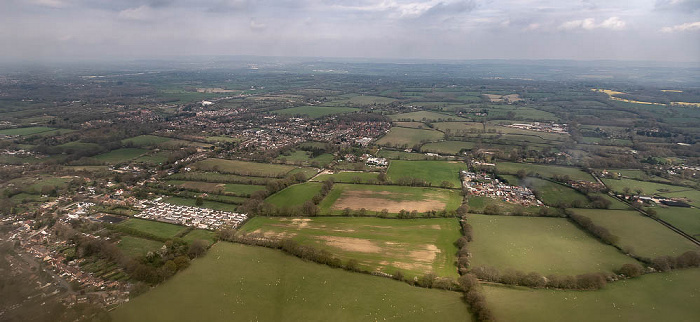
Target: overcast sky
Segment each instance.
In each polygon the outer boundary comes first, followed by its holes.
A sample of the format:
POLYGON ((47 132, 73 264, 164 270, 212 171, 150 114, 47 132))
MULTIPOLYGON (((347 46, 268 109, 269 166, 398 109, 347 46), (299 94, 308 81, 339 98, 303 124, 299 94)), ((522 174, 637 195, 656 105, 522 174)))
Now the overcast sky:
POLYGON ((534 59, 700 61, 700 0, 572 0, 389 0, 385 1, 355 0, 0 0, 0 57, 7 59, 92 58, 119 57, 126 59, 186 55, 241 55, 394 58, 472 59, 534 59))

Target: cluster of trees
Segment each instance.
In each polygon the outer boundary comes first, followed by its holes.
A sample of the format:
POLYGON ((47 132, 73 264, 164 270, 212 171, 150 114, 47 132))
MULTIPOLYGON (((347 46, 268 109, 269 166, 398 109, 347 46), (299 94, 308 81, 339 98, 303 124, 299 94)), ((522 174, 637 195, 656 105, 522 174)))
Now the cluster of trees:
POLYGON ((540 288, 547 287, 565 289, 595 290, 603 287, 607 284, 607 280, 612 277, 602 273, 590 273, 573 276, 549 275, 546 277, 536 272, 525 273, 517 270, 508 270, 502 273, 494 267, 480 266, 470 270, 476 277, 482 280, 512 285, 518 285, 536 288, 540 288))
POLYGON ((461 218, 460 223, 462 230, 462 236, 456 241, 456 245, 459 249, 457 262, 458 269, 460 274, 466 274, 469 268, 470 261, 469 258, 468 243, 473 240, 473 229, 471 225, 467 222, 465 217, 461 218))
POLYGON ((465 300, 469 306, 471 312, 477 321, 493 321, 494 317, 492 312, 488 307, 484 295, 480 292, 481 290, 478 279, 474 274, 468 274, 470 273, 459 276, 458 283, 463 291, 465 300))
POLYGON ((663 272, 668 271, 675 269, 679 269, 693 267, 700 267, 700 253, 696 251, 688 251, 676 257, 670 256, 662 256, 652 259, 651 262, 652 266, 655 270, 663 272))
MULTIPOLYGON (((160 250, 156 252, 149 252, 146 256, 133 257, 127 256, 115 244, 103 239, 99 239, 85 236, 66 224, 58 223, 55 230, 56 234, 74 244, 76 251, 72 254, 73 258, 66 258, 69 260, 94 256, 115 263, 125 271, 134 280, 153 285, 159 283, 172 276, 178 271, 189 266, 190 259, 201 256, 206 252, 208 245, 206 241, 200 240, 195 241, 190 244, 179 238, 164 240, 165 250, 160 250)), ((149 238, 153 237, 149 233, 137 236, 149 238)))
POLYGON ((569 218, 577 225, 590 233, 605 243, 613 245, 619 240, 619 237, 610 233, 608 229, 604 227, 594 224, 590 218, 570 212, 571 211, 565 211, 569 218))

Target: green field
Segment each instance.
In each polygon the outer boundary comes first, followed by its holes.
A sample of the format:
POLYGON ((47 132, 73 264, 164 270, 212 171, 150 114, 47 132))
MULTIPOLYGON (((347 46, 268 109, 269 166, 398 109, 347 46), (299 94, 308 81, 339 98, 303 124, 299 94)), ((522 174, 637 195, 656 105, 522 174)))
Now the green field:
POLYGON ((278 114, 295 115, 303 115, 307 116, 311 118, 318 118, 329 115, 347 113, 358 111, 360 109, 349 107, 320 106, 302 106, 298 107, 284 109, 273 111, 278 114))
POLYGON ((519 170, 523 170, 528 174, 532 173, 534 177, 538 175, 547 178, 551 178, 556 175, 563 176, 569 176, 570 179, 575 180, 594 182, 594 177, 578 168, 570 167, 524 163, 501 162, 497 164, 496 168, 499 173, 512 174, 516 174, 519 170))
POLYGON ((416 178, 430 183, 434 186, 441 186, 442 182, 446 181, 452 184, 452 187, 459 188, 461 184, 459 177, 461 170, 467 170, 466 164, 462 162, 452 161, 407 161, 395 160, 390 162, 387 172, 387 176, 391 181, 396 182, 403 177, 416 178))
POLYGON ((168 141, 173 140, 170 138, 162 137, 151 135, 141 135, 131 138, 122 140, 122 144, 128 145, 132 145, 136 147, 140 147, 155 146, 168 141))
POLYGON ((195 163, 192 167, 204 171, 214 171, 234 174, 246 176, 273 177, 282 177, 297 167, 287 165, 269 164, 234 160, 216 159, 206 159, 195 163))
POLYGON ((196 199, 192 198, 174 197, 168 197, 162 201, 173 204, 180 205, 195 207, 207 208, 217 210, 235 212, 237 208, 237 205, 233 204, 214 201, 207 200, 203 200, 203 204, 200 206, 196 206, 196 199))
POLYGON ((329 321, 383 320, 390 319, 405 321, 469 321, 470 317, 460 293, 412 287, 407 284, 384 278, 348 272, 304 261, 275 250, 227 243, 216 243, 204 257, 193 261, 190 267, 154 289, 109 313, 114 321, 329 321))
POLYGON ((351 97, 348 101, 349 103, 361 105, 380 104, 388 104, 396 101, 396 99, 385 97, 376 96, 368 95, 356 95, 351 97))
POLYGON ((428 111, 418 111, 416 112, 412 112, 392 115, 388 116, 394 121, 454 121, 465 120, 465 119, 453 115, 449 115, 428 111))
POLYGON ((327 153, 312 157, 311 153, 307 151, 301 150, 296 150, 291 152, 287 155, 283 154, 277 157, 277 160, 285 161, 285 163, 296 164, 309 164, 315 161, 321 166, 326 166, 334 160, 334 155, 327 153))
POLYGON ((322 183, 308 182, 290 186, 268 197, 265 201, 279 207, 285 207, 300 206, 312 198, 321 191, 322 183))
POLYGON ((137 148, 123 148, 115 150, 95 156, 94 158, 100 161, 111 163, 117 163, 126 162, 130 160, 134 159, 148 152, 148 150, 141 149, 137 148))
POLYGON ((418 145, 424 142, 437 141, 444 138, 444 134, 438 131, 425 129, 415 129, 399 127, 392 127, 388 133, 377 141, 378 145, 392 146, 412 148, 414 145, 418 145))
POLYGON ((257 191, 265 190, 266 188, 260 185, 255 185, 235 184, 230 183, 225 185, 223 191, 227 193, 232 193, 238 195, 244 196, 248 196, 253 193, 257 191))
POLYGON ((522 287, 509 287, 485 285, 484 292, 488 304, 498 321, 647 321, 696 321, 700 315, 700 269, 686 269, 666 273, 648 274, 638 278, 618 281, 608 285, 603 289, 595 291, 575 291, 540 289, 530 289, 522 287))
POLYGON ((310 245, 320 249, 326 249, 343 260, 356 259, 363 269, 393 274, 399 269, 410 278, 432 272, 440 276, 458 277, 455 256, 458 250, 454 243, 461 236, 459 223, 456 218, 416 219, 344 218, 323 217, 319 218, 299 219, 256 217, 246 223, 240 230, 251 232, 257 232, 272 237, 282 237, 291 238, 304 245, 310 245))
POLYGON ((147 220, 135 218, 131 218, 116 225, 126 227, 162 238, 166 238, 167 239, 175 237, 179 233, 185 230, 185 227, 177 225, 166 223, 147 220))
POLYGON ((378 178, 378 172, 366 172, 344 171, 336 173, 332 174, 321 174, 314 178, 314 181, 319 181, 332 180, 337 183, 372 183, 377 182, 378 178))
POLYGON ((528 187, 532 189, 540 200, 547 205, 556 206, 563 202, 566 206, 586 207, 589 205, 589 201, 587 197, 574 189, 557 183, 537 178, 531 178, 529 177, 520 181, 525 183, 528 187))
POLYGON ((700 250, 697 246, 685 238, 659 223, 650 218, 644 216, 635 211, 611 210, 575 209, 575 213, 588 217, 592 220, 594 224, 602 226, 606 228, 614 235, 619 236, 618 246, 636 255, 651 258, 667 255, 676 256, 690 250, 700 250))
POLYGON ((469 150, 473 149, 476 145, 472 142, 452 141, 440 141, 442 142, 427 143, 421 146, 421 152, 429 152, 441 154, 455 155, 459 154, 463 150, 469 150))
POLYGON ((162 242, 141 238, 130 236, 122 236, 117 246, 126 254, 133 257, 146 255, 147 253, 152 251, 154 252, 158 250, 163 246, 162 242))
POLYGON ((669 192, 675 192, 689 190, 689 188, 665 184, 629 179, 623 179, 602 179, 606 186, 611 190, 618 193, 622 193, 625 188, 629 188, 631 192, 636 194, 635 190, 641 189, 642 195, 665 194, 669 192))
POLYGON ((336 184, 319 206, 322 212, 326 214, 340 214, 343 209, 359 210, 364 209, 371 212, 379 212, 385 209, 394 214, 402 210, 411 211, 415 210, 420 213, 433 210, 437 211, 444 210, 456 210, 461 204, 462 198, 459 192, 455 190, 434 188, 416 187, 349 184, 336 184))
POLYGON ((14 128, 10 129, 6 129, 0 130, 0 135, 5 135, 12 136, 16 135, 21 136, 27 136, 50 131, 57 130, 54 128, 42 126, 33 126, 35 127, 14 128))
POLYGON ((182 239, 188 242, 192 242, 196 240, 203 240, 207 241, 210 245, 214 243, 217 239, 216 233, 212 231, 205 230, 199 229, 194 229, 182 237, 182 239))
POLYGON ((431 160, 435 158, 424 154, 420 153, 410 153, 402 151, 398 151, 382 149, 378 153, 378 157, 381 157, 394 160, 431 160))
POLYGON ((162 150, 164 151, 151 152, 145 155, 139 157, 133 160, 135 162, 140 162, 157 165, 162 164, 168 161, 173 152, 166 150, 162 150))
POLYGON ((100 145, 93 143, 87 143, 76 141, 73 142, 71 142, 56 146, 62 150, 71 153, 78 152, 89 153, 100 150, 100 145))
POLYGON ((469 245, 469 249, 472 254, 471 267, 486 266, 495 267, 502 272, 508 269, 518 270, 526 273, 534 271, 544 275, 555 274, 572 275, 599 272, 611 272, 626 263, 633 263, 633 259, 624 255, 612 246, 605 245, 578 228, 566 219, 560 218, 505 216, 496 216, 469 214, 467 221, 473 226, 473 240, 469 245))
POLYGON ((656 211, 659 218, 690 235, 694 236, 696 239, 700 238, 700 209, 694 208, 668 207, 655 207, 654 210, 656 211))
POLYGON ((258 185, 265 185, 270 178, 244 176, 214 172, 207 172, 191 171, 189 172, 185 172, 175 173, 167 178, 173 180, 196 181, 200 181, 218 183, 238 183, 258 185))

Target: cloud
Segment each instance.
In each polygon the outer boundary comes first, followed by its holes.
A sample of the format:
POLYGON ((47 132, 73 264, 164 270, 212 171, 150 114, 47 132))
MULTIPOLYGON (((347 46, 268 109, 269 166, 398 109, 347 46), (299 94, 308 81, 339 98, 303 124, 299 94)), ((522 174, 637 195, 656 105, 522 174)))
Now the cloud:
POLYGON ((673 11, 689 13, 690 12, 694 12, 700 10, 700 0, 657 0, 655 4, 655 9, 662 11, 673 11))
POLYGON ((696 22, 688 23, 686 23, 669 27, 665 27, 661 29, 661 32, 670 33, 674 32, 678 32, 693 31, 700 30, 700 21, 696 22))
POLYGON ((626 27, 626 22, 617 17, 611 17, 600 23, 596 23, 594 18, 585 18, 587 19, 569 21, 562 24, 559 27, 560 30, 574 30, 578 29, 591 30, 598 29, 621 30, 626 27))
POLYGON ((70 4, 65 1, 61 0, 32 0, 31 2, 38 5, 53 8, 64 8, 68 6, 70 4))
POLYGON ((154 10, 150 6, 143 5, 136 8, 131 8, 123 10, 118 13, 118 17, 121 19, 137 21, 153 21, 155 14, 154 10))
POLYGON ((256 31, 258 31, 263 30, 267 28, 267 25, 263 23, 260 23, 256 21, 251 19, 250 24, 250 29, 256 31))

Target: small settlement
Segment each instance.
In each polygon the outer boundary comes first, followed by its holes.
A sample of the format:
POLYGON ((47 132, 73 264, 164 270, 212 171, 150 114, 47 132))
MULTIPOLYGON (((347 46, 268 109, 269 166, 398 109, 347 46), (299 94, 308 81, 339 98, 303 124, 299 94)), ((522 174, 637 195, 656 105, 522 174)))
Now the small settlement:
POLYGON ((141 213, 134 215, 134 217, 153 220, 211 230, 218 229, 226 227, 235 228, 247 219, 247 215, 205 208, 177 205, 156 201, 143 200, 137 203, 137 207, 143 209, 141 213))
POLYGON ((518 186, 513 186, 505 184, 494 178, 490 174, 483 172, 478 173, 466 171, 461 171, 460 176, 462 180, 463 187, 467 189, 470 194, 478 196, 484 196, 496 199, 500 199, 507 202, 527 206, 543 206, 542 202, 536 198, 534 194, 529 188, 518 186))

